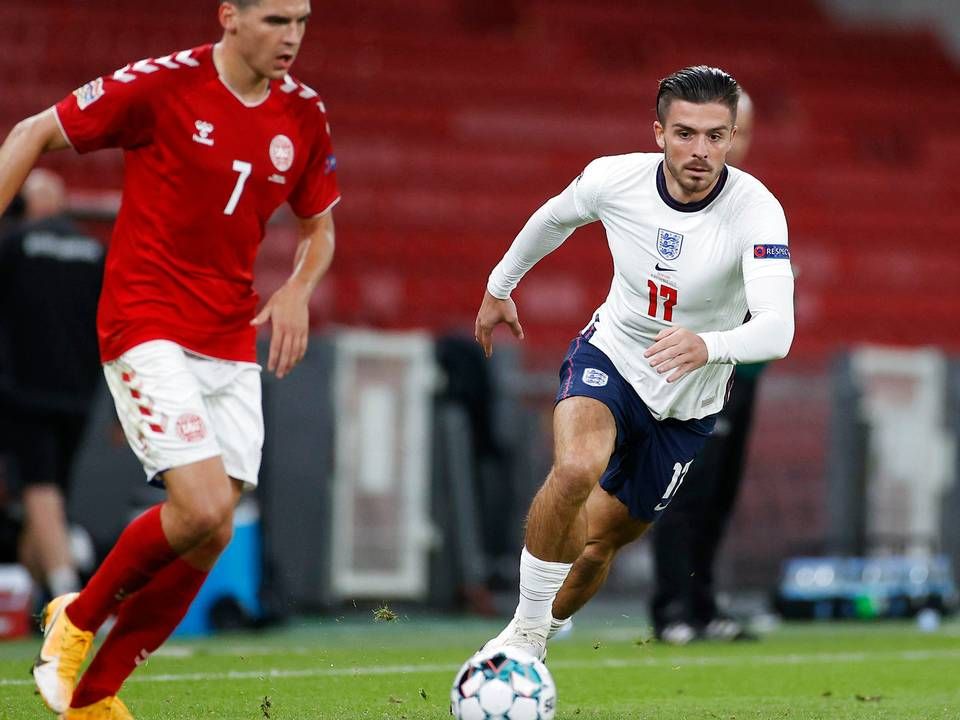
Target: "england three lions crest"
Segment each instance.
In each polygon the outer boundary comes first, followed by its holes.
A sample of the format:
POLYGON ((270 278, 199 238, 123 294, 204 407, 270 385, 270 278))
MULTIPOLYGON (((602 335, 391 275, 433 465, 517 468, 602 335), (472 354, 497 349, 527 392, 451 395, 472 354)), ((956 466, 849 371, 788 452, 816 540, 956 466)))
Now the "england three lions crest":
POLYGON ((660 228, 658 229, 657 246, 658 252, 663 259, 672 261, 678 258, 681 252, 683 238, 682 234, 660 228))

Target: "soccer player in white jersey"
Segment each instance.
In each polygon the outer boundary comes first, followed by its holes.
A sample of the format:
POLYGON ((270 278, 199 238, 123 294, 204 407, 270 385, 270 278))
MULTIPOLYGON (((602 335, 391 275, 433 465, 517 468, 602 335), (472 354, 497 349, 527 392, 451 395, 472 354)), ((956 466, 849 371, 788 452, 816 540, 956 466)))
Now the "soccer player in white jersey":
POLYGON ((682 69, 660 82, 656 105, 655 138, 663 153, 638 153, 595 159, 565 190, 534 213, 490 276, 476 322, 476 337, 489 357, 494 326, 505 322, 521 340, 523 333, 511 292, 534 263, 559 246, 576 228, 598 220, 603 223, 615 266, 609 295, 572 343, 562 365, 554 417, 554 465, 530 507, 520 567, 520 600, 513 620, 484 650, 507 644, 545 658, 547 638, 599 590, 619 549, 640 536, 667 507, 713 427, 715 414, 723 407, 734 365, 785 357, 793 338, 793 283, 784 212, 775 197, 755 178, 724 163, 735 136, 739 86, 729 74, 716 68, 701 66, 682 69))
POLYGON ((73 147, 78 153, 119 146, 126 158, 123 198, 108 254, 98 314, 98 336, 104 372, 129 444, 141 462, 148 481, 166 489, 166 498, 130 522, 82 592, 57 596, 43 611, 44 639, 33 673, 41 699, 64 720, 131 720, 133 716, 117 694, 128 676, 157 649, 179 623, 232 534, 234 508, 242 492, 257 485, 263 441, 260 368, 256 363, 256 326, 269 324, 273 330, 267 368, 281 378, 297 366, 308 346, 310 296, 331 262, 335 244, 332 208, 340 199, 325 108, 316 91, 289 76, 311 13, 310 0, 220 0, 218 17, 224 32, 220 42, 134 62, 83 86, 47 110, 18 124, 0 149, 0 210, 6 205, 42 152, 73 147), (298 217, 299 242, 291 275, 257 313, 258 297, 253 288, 253 265, 269 217, 285 202, 298 217), (118 619, 81 678, 80 671, 97 631, 112 614, 118 619))

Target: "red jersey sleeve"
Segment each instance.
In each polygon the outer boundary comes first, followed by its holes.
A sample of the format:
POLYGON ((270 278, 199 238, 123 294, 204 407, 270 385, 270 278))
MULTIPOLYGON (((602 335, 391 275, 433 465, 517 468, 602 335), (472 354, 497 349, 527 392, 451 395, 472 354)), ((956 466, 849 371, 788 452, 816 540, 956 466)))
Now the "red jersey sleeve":
POLYGON ((336 174, 336 161, 330 137, 330 130, 325 113, 321 111, 317 117, 319 128, 304 172, 289 198, 289 203, 295 214, 301 218, 309 218, 321 214, 332 207, 340 198, 336 174))
POLYGON ((62 129, 67 139, 77 151, 83 153, 109 147, 130 149, 147 144, 152 140, 154 125, 154 103, 157 92, 157 80, 150 76, 158 69, 147 61, 141 61, 88 83, 61 100, 55 108, 62 129))

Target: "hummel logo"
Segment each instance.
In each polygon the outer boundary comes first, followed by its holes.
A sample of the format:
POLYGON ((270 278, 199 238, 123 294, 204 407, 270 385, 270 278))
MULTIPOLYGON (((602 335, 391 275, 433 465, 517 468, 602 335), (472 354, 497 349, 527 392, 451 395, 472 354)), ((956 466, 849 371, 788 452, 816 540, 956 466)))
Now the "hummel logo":
POLYGON ((661 267, 659 263, 659 261, 655 266, 656 270, 662 272, 673 272, 677 270, 673 268, 661 267))
POLYGON ((195 142, 209 146, 214 146, 214 140, 208 137, 214 130, 214 125, 208 122, 200 120, 196 120, 195 127, 198 132, 191 137, 195 142))

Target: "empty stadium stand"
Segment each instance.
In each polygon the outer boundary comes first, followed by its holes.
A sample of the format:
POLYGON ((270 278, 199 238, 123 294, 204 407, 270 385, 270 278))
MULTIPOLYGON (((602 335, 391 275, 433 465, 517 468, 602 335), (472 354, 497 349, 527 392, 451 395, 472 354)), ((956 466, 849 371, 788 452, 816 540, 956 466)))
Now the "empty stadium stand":
MULTIPOLYGON (((329 280, 313 305, 315 322, 383 327, 470 328, 487 273, 531 211, 570 181, 593 156, 654 149, 651 127, 656 80, 683 65, 706 62, 728 68, 752 92, 758 108, 758 128, 749 168, 777 194, 789 215, 798 279, 798 337, 789 363, 817 364, 853 341, 938 345, 960 351, 955 319, 960 309, 960 185, 953 181, 960 162, 960 73, 931 33, 843 28, 830 21, 812 0, 662 3, 621 0, 526 0, 489 4, 468 0, 326 0, 314 3, 314 17, 295 74, 321 92, 330 110, 344 199, 337 211, 338 255, 329 280)), ((214 1, 177 0, 139 5, 111 0, 36 0, 0 5, 0 72, 5 81, 0 123, 5 129, 87 80, 133 60, 199 44, 218 37, 214 1)), ((553 359, 605 295, 611 269, 601 230, 580 232, 532 274, 518 294, 529 343, 553 359)), ((68 153, 50 160, 80 190, 116 190, 123 176, 119 153, 103 153, 79 160, 68 153)), ((259 283, 266 292, 287 275, 294 236, 279 224, 264 245, 259 283)))

